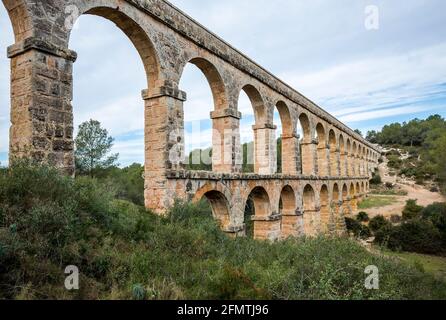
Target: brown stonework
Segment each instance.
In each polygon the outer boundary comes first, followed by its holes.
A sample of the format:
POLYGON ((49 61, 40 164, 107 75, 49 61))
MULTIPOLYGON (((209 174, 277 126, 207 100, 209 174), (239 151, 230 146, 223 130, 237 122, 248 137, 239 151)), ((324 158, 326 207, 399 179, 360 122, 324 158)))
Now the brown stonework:
POLYGON ((357 206, 357 201, 368 192, 370 175, 377 168, 380 151, 334 117, 287 85, 164 0, 2 0, 9 14, 14 31, 16 43, 7 50, 11 61, 11 122, 10 147, 11 163, 18 158, 29 158, 56 166, 70 175, 74 175, 73 108, 71 104, 73 87, 72 68, 77 54, 68 48, 71 26, 78 16, 69 16, 67 8, 76 8, 79 14, 97 15, 114 22, 129 38, 139 53, 147 76, 147 87, 142 92, 145 108, 145 191, 146 207, 162 215, 177 199, 196 202, 206 197, 211 205, 214 216, 223 230, 233 237, 245 235, 245 208, 249 198, 254 202, 254 238, 265 240, 274 240, 303 235, 315 236, 321 233, 343 234, 345 230, 344 216, 351 215, 357 206), (178 86, 184 69, 188 62, 196 65, 207 78, 214 100, 213 119, 213 172, 188 172, 184 170, 184 116, 183 103, 188 97, 178 86), (255 114, 254 137, 254 174, 241 174, 240 120, 243 115, 238 110, 238 99, 242 90, 248 94, 255 114), (279 111, 282 127, 282 172, 277 174, 277 150, 274 117, 275 108, 279 111), (302 125, 303 137, 299 141, 297 123, 302 125))

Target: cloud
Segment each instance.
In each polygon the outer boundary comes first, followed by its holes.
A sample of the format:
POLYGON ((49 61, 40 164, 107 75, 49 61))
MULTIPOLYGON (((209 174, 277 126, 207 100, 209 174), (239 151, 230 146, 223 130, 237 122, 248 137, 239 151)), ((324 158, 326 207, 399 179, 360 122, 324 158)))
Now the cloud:
MULTIPOLYGON (((370 32, 364 29, 364 8, 371 3, 365 0, 345 0, 341 3, 323 0, 305 1, 279 0, 225 0, 170 0, 176 5, 240 50, 348 124, 363 128, 379 129, 386 120, 393 121, 424 111, 446 112, 441 106, 446 100, 446 87, 444 79, 446 72, 446 41, 440 31, 446 28, 445 12, 446 2, 442 0, 423 2, 418 0, 392 1, 374 0, 380 11, 380 31, 370 32)), ((111 23, 93 15, 80 18, 79 28, 73 31, 70 47, 78 52, 79 57, 74 66, 74 117, 76 125, 91 118, 99 120, 117 140, 113 152, 121 152, 121 162, 143 161, 144 104, 140 96, 140 90, 147 88, 145 73, 139 55, 126 36, 111 23)), ((193 121, 202 121, 202 131, 186 136, 193 146, 210 144, 211 139, 209 114, 213 109, 213 101, 209 86, 201 71, 190 66, 184 73, 180 88, 188 93, 188 100, 185 104, 186 127, 193 121)), ((9 87, 9 60, 2 54, 0 63, 0 152, 6 152, 8 147, 9 112, 9 87)), ((241 137, 244 142, 252 139, 253 110, 247 97, 242 95, 238 106, 243 115, 241 123, 241 137)), ((12 28, 4 8, 0 4, 0 25, 2 32, 0 53, 13 42, 12 28)), ((280 119, 276 116, 275 123, 280 133, 280 119)))

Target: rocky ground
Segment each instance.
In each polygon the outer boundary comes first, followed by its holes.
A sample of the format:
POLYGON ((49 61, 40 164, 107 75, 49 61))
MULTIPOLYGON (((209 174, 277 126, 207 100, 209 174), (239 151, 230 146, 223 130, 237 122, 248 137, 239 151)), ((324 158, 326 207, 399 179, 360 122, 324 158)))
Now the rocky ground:
POLYGON ((366 210, 370 217, 372 218, 377 215, 382 215, 389 218, 393 215, 401 215, 407 200, 412 199, 416 199, 418 204, 422 206, 427 206, 436 202, 445 202, 446 200, 439 192, 431 192, 424 187, 416 184, 412 181, 402 179, 396 176, 390 176, 386 158, 384 162, 379 165, 379 172, 382 178, 383 183, 390 183, 394 184, 396 188, 407 192, 407 195, 403 196, 393 196, 396 200, 396 202, 390 205, 382 207, 368 209, 366 210))

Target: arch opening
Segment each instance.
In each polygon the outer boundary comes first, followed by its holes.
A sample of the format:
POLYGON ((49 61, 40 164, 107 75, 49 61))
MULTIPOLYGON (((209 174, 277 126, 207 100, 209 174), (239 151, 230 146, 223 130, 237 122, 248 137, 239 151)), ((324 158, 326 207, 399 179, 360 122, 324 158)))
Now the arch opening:
POLYGON ((290 169, 296 166, 295 148, 292 148, 292 145, 287 142, 294 138, 292 120, 289 108, 285 102, 279 101, 275 107, 274 119, 274 123, 277 124, 276 134, 277 142, 276 147, 277 155, 276 159, 277 163, 276 169, 276 173, 288 173, 295 170, 290 169))
POLYGON ((334 131, 330 129, 329 134, 330 155, 330 171, 331 176, 339 176, 339 161, 338 157, 339 151, 336 135, 334 131))
POLYGON ((329 232, 330 228, 331 218, 329 195, 329 191, 327 185, 323 185, 320 192, 320 204, 321 228, 324 233, 325 233, 329 232))
POLYGON ((329 176, 329 164, 327 144, 326 135, 324 126, 320 123, 318 123, 316 127, 316 131, 318 143, 318 147, 317 145, 318 151, 317 150, 318 157, 317 161, 318 167, 318 175, 324 177, 329 176))
POLYGON ((255 187, 251 192, 248 197, 246 202, 245 211, 244 215, 246 236, 256 239, 268 239, 269 237, 270 228, 268 218, 272 213, 270 201, 268 194, 264 188, 260 187, 255 187))
POLYGON ((317 209, 316 204, 316 195, 314 190, 311 185, 305 185, 303 192, 303 198, 304 220, 304 228, 306 236, 314 236, 318 234, 320 223, 320 213, 317 209))
POLYGON ((265 136, 268 132, 265 132, 266 116, 265 104, 258 90, 253 85, 246 85, 241 89, 238 101, 238 109, 242 114, 242 119, 240 125, 241 146, 243 163, 242 166, 242 171, 246 173, 259 173, 261 170, 262 164, 260 160, 265 157, 266 143, 267 140, 265 136))

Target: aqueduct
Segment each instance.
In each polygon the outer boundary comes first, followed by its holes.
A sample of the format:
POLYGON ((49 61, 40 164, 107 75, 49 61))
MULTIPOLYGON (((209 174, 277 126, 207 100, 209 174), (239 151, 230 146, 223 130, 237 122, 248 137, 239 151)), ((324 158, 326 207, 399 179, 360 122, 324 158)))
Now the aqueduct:
POLYGON ((192 201, 208 198, 213 212, 226 233, 242 236, 245 232, 245 207, 248 199, 254 203, 254 236, 258 239, 276 239, 302 235, 315 235, 326 232, 339 233, 344 229, 344 216, 357 210, 357 202, 368 193, 371 173, 378 165, 379 150, 325 111, 281 81, 176 8, 163 0, 3 0, 13 26, 15 43, 8 48, 8 55, 11 60, 11 109, 10 160, 25 157, 56 166, 70 175, 74 174, 73 111, 71 103, 73 86, 72 68, 77 56, 68 47, 72 23, 82 14, 97 15, 112 21, 128 36, 142 59, 147 77, 147 87, 142 92, 145 108, 145 195, 147 207, 162 214, 177 198, 192 201), (207 77, 214 99, 214 110, 210 116, 214 125, 212 172, 191 172, 184 169, 184 118, 183 103, 187 96, 178 86, 184 68, 187 63, 194 63, 207 77), (241 152, 239 126, 242 115, 238 110, 238 98, 242 90, 250 97, 255 116, 254 135, 255 139, 254 174, 241 174, 241 152), (279 110, 282 126, 282 171, 277 173, 277 153, 274 118, 274 109, 279 110), (297 134, 297 123, 303 127, 303 137, 297 134))

